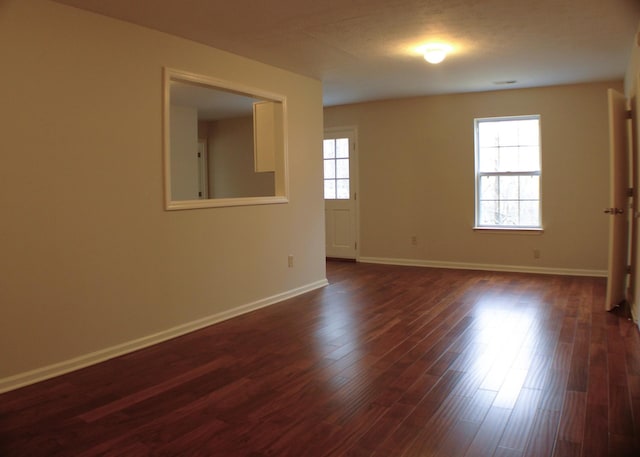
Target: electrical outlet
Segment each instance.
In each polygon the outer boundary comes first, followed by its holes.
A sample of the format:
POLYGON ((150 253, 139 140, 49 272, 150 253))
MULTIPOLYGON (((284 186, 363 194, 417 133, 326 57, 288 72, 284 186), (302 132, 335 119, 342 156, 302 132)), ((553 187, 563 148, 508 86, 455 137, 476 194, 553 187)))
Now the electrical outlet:
POLYGON ((533 258, 536 259, 540 259, 541 255, 541 253, 539 249, 534 249, 533 252, 533 258))
POLYGON ((293 255, 289 255, 288 258, 288 266, 289 268, 293 268, 294 264, 294 259, 293 255))
POLYGON ((417 237, 418 236, 413 235, 411 238, 411 244, 415 246, 418 244, 417 237))

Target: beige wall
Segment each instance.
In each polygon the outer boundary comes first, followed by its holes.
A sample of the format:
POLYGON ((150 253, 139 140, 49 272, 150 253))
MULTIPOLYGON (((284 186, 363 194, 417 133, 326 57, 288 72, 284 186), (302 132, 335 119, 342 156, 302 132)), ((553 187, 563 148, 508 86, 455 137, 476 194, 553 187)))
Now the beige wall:
POLYGON ((253 118, 251 117, 226 119, 210 122, 208 127, 209 141, 208 140, 210 196, 216 198, 266 196, 275 196, 275 177, 273 172, 255 172, 253 118))
POLYGON ((0 3, 0 54, 2 62, 0 117, 3 132, 0 136, 0 305, 0 383, 27 381, 38 373, 21 378, 24 373, 80 357, 220 313, 228 313, 241 306, 304 287, 316 287, 325 279, 323 209, 321 178, 322 100, 319 82, 171 36, 41 0, 11 0, 0 3), (162 66, 238 82, 288 96, 290 199, 288 204, 178 211, 163 211, 162 148, 162 66), (287 268, 287 254, 295 255, 295 268, 287 268))
POLYGON ((197 111, 194 107, 170 105, 170 150, 171 172, 171 200, 193 200, 198 199, 199 185, 199 170, 198 159, 195 153, 198 149, 197 126, 197 111))
POLYGON ((602 213, 608 198, 608 135, 606 91, 610 86, 622 91, 622 81, 604 83, 404 99, 340 106, 325 109, 325 127, 357 126, 360 186, 360 256, 364 258, 412 260, 443 264, 494 265, 563 270, 584 270, 602 273, 607 265, 607 220, 602 213), (543 235, 474 232, 474 222, 474 117, 541 114, 543 217, 543 235), (533 249, 541 250, 541 259, 533 259, 533 249), (419 244, 413 247, 410 238, 415 235, 419 244))
POLYGON ((638 41, 638 37, 640 37, 640 23, 637 32, 638 36, 634 36, 634 40, 625 78, 625 93, 628 98, 630 98, 636 94, 637 79, 640 72, 640 41, 638 41))

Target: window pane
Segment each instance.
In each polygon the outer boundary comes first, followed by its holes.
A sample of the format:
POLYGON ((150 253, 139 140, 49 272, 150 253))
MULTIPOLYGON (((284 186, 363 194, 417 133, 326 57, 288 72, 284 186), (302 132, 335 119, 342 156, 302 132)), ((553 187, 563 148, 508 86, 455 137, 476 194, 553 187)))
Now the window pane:
POLYGON ((482 201, 479 205, 479 210, 480 212, 478 221, 480 225, 499 225, 499 216, 497 210, 499 204, 495 201, 482 201))
POLYGON ((480 200, 498 200, 498 185, 497 187, 498 180, 498 176, 482 176, 480 179, 480 194, 479 196, 480 200))
POLYGON ((335 158, 335 140, 331 139, 327 139, 323 141, 323 155, 325 159, 328 159, 335 158))
POLYGON ((336 177, 339 178, 349 178, 349 159, 340 159, 336 160, 336 177))
POLYGON ((493 122, 478 122, 478 128, 479 146, 483 148, 486 147, 495 147, 499 145, 499 137, 497 123, 493 122))
POLYGON ((480 148, 479 157, 479 171, 484 172, 492 172, 499 171, 498 166, 498 155, 499 149, 495 147, 484 147, 480 148))
POLYGON ((337 198, 340 199, 349 199, 350 197, 349 184, 349 180, 347 179, 340 179, 338 180, 337 181, 337 198))
POLYGON ((324 183, 324 198, 327 199, 335 199, 336 197, 336 191, 335 180, 325 180, 324 183))
POLYGON ((499 198, 502 200, 517 200, 519 195, 518 188, 518 176, 499 176, 499 198))
POLYGON ((539 120, 535 119, 531 119, 527 120, 523 120, 519 122, 519 141, 520 145, 529 146, 537 146, 539 143, 539 120))
POLYGON ((348 158, 349 156, 349 139, 347 138, 342 138, 335 140, 336 142, 336 157, 339 158, 348 158))
POLYGON ((520 147, 518 152, 519 158, 519 162, 518 171, 540 171, 540 164, 539 147, 520 147))
POLYGON ((503 147, 499 149, 499 164, 498 171, 508 172, 511 171, 518 171, 518 160, 519 156, 518 153, 519 151, 517 147, 503 147))
POLYGON ((520 192, 520 199, 527 200, 539 200, 539 176, 519 176, 520 192))
POLYGON ((324 163, 324 178, 327 179, 332 179, 336 177, 335 174, 335 160, 325 160, 324 163))
POLYGON ((519 225, 526 226, 532 226, 536 227, 540 225, 539 208, 539 203, 536 201, 524 201, 520 203, 520 218, 519 225))
POLYGON ((518 135, 517 122, 511 121, 500 121, 499 124, 499 143, 501 147, 510 146, 516 146, 519 144, 518 139, 518 135))
POLYGON ((519 203, 516 201, 499 201, 500 225, 506 225, 513 226, 518 225, 519 217, 519 203))

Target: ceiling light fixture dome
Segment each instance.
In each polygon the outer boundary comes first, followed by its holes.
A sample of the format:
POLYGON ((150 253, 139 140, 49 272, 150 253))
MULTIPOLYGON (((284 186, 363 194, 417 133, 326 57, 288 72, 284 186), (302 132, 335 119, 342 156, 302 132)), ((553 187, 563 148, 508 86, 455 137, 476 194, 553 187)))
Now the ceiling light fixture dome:
POLYGON ((435 46, 430 46, 425 49, 424 54, 424 59, 428 62, 432 64, 437 64, 443 61, 447 55, 448 50, 445 46, 437 45, 433 45, 435 46))

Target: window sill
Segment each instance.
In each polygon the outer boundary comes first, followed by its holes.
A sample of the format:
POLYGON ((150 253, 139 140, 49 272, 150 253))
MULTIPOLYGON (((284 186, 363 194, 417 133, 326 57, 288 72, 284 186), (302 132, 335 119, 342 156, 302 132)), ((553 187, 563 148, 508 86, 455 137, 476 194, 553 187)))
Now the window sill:
POLYGON ((524 228, 512 227, 514 228, 506 227, 478 227, 476 226, 472 228, 474 231, 482 233, 490 233, 494 234, 498 233, 507 234, 534 235, 540 235, 544 233, 544 228, 524 228))

